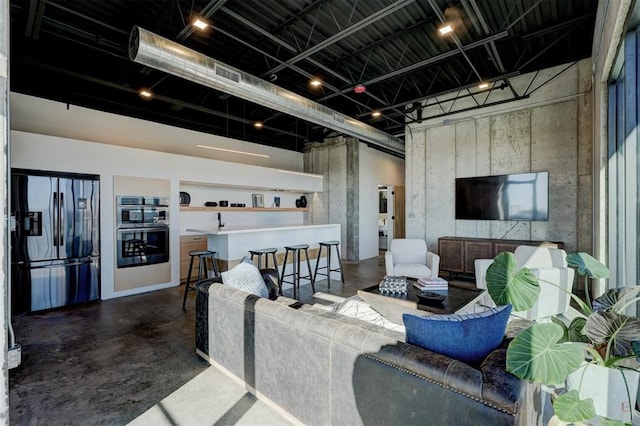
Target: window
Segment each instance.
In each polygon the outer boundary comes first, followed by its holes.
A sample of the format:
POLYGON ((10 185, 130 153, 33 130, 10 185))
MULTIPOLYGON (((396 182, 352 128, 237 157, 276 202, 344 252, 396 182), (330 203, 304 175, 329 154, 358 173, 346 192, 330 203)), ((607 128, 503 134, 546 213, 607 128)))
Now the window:
POLYGON ((640 211, 638 204, 640 165, 639 161, 640 115, 640 98, 638 91, 640 72, 637 61, 640 44, 640 33, 635 30, 626 35, 623 48, 619 54, 621 65, 609 87, 608 122, 608 189, 608 235, 609 265, 611 272, 609 287, 622 287, 626 285, 634 285, 640 281, 640 271, 638 267, 640 250, 638 235, 640 228, 640 211))

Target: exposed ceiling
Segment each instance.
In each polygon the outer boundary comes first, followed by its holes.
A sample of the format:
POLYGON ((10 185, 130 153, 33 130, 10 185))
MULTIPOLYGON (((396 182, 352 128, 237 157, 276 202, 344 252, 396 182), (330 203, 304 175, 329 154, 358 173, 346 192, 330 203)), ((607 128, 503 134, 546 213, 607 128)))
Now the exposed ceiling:
POLYGON ((405 119, 420 101, 431 99, 440 94, 462 89, 461 96, 468 96, 480 81, 488 81, 491 88, 509 88, 509 79, 521 74, 590 57, 597 0, 210 0, 11 0, 11 90, 57 101, 301 152, 307 141, 320 141, 339 132, 133 62, 128 55, 129 34, 136 25, 344 114, 357 119, 403 140, 405 119), (205 17, 212 26, 201 33, 190 24, 197 15, 205 17), (442 37, 436 31, 443 21, 454 22, 454 34, 442 37), (146 101, 137 94, 141 87, 151 88, 155 98, 146 101), (309 79, 315 76, 325 82, 319 90, 309 86, 309 79), (364 93, 353 92, 358 83, 367 87, 364 93), (264 121, 264 127, 259 131, 251 124, 264 121), (370 115, 375 109, 383 113, 379 119, 370 115))

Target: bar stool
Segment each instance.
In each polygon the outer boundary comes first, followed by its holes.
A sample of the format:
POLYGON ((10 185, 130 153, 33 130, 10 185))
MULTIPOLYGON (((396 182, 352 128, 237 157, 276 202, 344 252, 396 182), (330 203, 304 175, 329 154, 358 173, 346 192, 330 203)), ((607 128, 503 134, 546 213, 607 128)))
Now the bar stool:
POLYGON ((298 298, 299 283, 301 279, 308 279, 311 283, 314 294, 315 290, 308 252, 309 244, 300 244, 298 245, 285 246, 285 256, 282 271, 282 275, 280 278, 281 289, 285 282, 293 284, 294 295, 294 299, 298 298), (300 276, 300 272, 301 254, 304 250, 308 269, 310 275, 304 276, 300 276), (291 251, 292 255, 292 264, 293 272, 290 274, 285 274, 288 256, 291 251), (292 281, 286 281, 285 277, 292 276, 292 281))
POLYGON ((219 273, 216 262, 215 257, 216 252, 207 250, 191 250, 189 253, 190 261, 186 284, 185 283, 185 288, 183 300, 183 310, 185 309, 187 294, 190 289, 196 290, 195 287, 190 287, 191 278, 194 260, 197 256, 199 260, 198 269, 198 274, 196 282, 208 277, 208 273, 207 258, 212 262, 212 269, 215 277, 219 277, 219 273))
POLYGON ((251 260, 254 261, 254 256, 258 256, 258 269, 262 269, 262 256, 265 255, 265 268, 269 268, 269 255, 271 255, 273 262, 274 266, 277 270, 277 261, 276 256, 277 248, 266 248, 262 249, 248 250, 251 255, 251 260))
POLYGON ((313 282, 314 284, 318 275, 322 275, 327 276, 327 288, 330 288, 330 284, 331 280, 330 275, 331 272, 340 272, 341 280, 344 285, 344 276, 342 272, 342 264, 339 249, 340 241, 325 241, 319 243, 318 256, 316 262, 316 266, 314 274, 313 282), (331 247, 335 247, 339 264, 339 268, 331 269, 331 247), (326 266, 322 267, 319 267, 319 262, 321 257, 322 249, 325 248, 325 252, 327 261, 326 266), (326 269, 326 273, 318 272, 319 268, 321 270, 326 269))
POLYGON ((262 269, 262 258, 264 255, 265 263, 264 268, 269 268, 269 256, 270 254, 273 262, 273 267, 276 271, 277 275, 280 295, 282 295, 282 290, 280 282, 280 277, 278 271, 278 267, 277 260, 276 256, 277 248, 266 248, 262 249, 248 250, 251 255, 251 260, 254 261, 254 256, 258 256, 258 269, 262 269))

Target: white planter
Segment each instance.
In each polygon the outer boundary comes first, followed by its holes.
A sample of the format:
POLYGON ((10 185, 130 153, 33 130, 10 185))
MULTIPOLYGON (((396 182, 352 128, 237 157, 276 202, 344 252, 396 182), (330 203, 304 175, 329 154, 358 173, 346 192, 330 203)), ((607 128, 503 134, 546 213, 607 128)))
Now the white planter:
POLYGON ((593 364, 585 364, 567 377, 566 386, 568 390, 579 390, 580 399, 592 398, 597 415, 616 420, 629 422, 631 413, 637 398, 640 378, 640 372, 632 370, 623 370, 612 368, 608 368, 593 364))

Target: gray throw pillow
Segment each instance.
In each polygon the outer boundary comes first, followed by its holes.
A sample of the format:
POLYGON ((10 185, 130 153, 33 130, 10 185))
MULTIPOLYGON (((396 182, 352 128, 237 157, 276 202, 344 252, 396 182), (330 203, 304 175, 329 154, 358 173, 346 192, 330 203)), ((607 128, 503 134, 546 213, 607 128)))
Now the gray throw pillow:
POLYGON ((268 298, 268 290, 262 277, 258 269, 246 255, 240 263, 230 270, 221 273, 222 280, 224 285, 242 290, 256 295, 260 297, 268 298))

